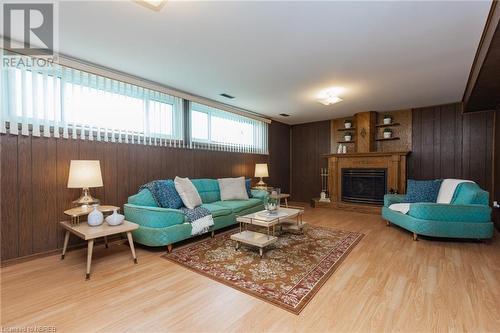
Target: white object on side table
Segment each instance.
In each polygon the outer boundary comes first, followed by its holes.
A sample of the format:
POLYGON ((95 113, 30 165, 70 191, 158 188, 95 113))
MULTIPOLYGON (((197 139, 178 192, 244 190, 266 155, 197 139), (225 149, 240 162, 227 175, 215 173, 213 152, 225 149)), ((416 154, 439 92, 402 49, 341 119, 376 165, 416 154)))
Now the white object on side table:
POLYGON ((111 226, 116 226, 122 224, 124 220, 124 215, 120 214, 117 213, 117 209, 113 209, 113 214, 109 216, 105 219, 108 225, 109 224, 111 226))
POLYGON ((99 205, 95 205, 94 204, 93 209, 88 215, 87 223, 91 226, 94 226, 92 227, 98 226, 102 224, 104 219, 103 213, 99 210, 99 205))

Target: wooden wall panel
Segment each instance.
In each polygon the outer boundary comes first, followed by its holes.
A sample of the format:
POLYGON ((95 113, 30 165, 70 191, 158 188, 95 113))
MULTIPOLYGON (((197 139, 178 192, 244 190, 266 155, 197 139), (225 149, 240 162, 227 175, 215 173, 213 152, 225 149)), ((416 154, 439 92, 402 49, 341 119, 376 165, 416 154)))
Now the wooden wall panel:
POLYGON ((493 185, 492 171, 493 159, 493 147, 494 112, 483 112, 461 115, 461 107, 459 103, 453 104, 415 109, 412 112, 412 152, 409 159, 409 178, 420 179, 453 178, 469 179, 476 182, 484 189, 492 193, 493 185))
POLYGON ((1 259, 3 260, 18 257, 19 239, 18 210, 18 192, 17 175, 18 163, 17 146, 18 148, 17 136, 3 136, 2 134, 0 141, 1 146, 0 151, 0 158, 1 162, 0 171, 0 177, 2 193, 1 196, 2 199, 0 203, 1 207, 1 220, 0 224, 1 236, 1 259))
MULTIPOLYGON (((285 190, 289 190, 289 153, 290 149, 289 126, 275 122, 270 128, 270 156, 216 151, 181 149, 139 145, 78 140, 6 135, 0 135, 1 178, 0 182, 1 212, 1 261, 42 253, 62 247, 63 234, 58 222, 66 218, 62 211, 71 207, 71 202, 81 194, 81 189, 67 189, 70 159, 100 159, 104 187, 91 189, 92 194, 104 203, 122 207, 129 196, 137 192, 139 186, 151 180, 172 178, 178 176, 197 178, 215 178, 244 176, 257 182, 253 176, 255 163, 270 163, 270 184, 280 186, 285 190), (278 155, 272 158, 272 154, 278 155)), ((75 237, 70 237, 70 245, 82 242, 75 237)))
POLYGON ((327 158, 321 155, 330 153, 330 121, 317 122, 297 125, 292 126, 292 134, 291 138, 292 152, 291 175, 292 183, 291 192, 293 200, 297 201, 308 202, 314 197, 318 197, 321 190, 321 185, 320 168, 327 168, 327 158))
MULTIPOLYGON (((270 156, 269 161, 270 165, 269 169, 270 177, 266 182, 273 186, 280 187, 283 193, 290 193, 290 126, 288 125, 277 122, 273 122, 270 126, 269 148, 270 152, 270 156)), ((248 171, 252 177, 253 175, 254 169, 248 171)))
POLYGON ((493 179, 494 191, 493 200, 500 203, 500 110, 496 110, 494 118, 495 118, 494 135, 493 139, 494 145, 493 157, 494 161, 493 179))

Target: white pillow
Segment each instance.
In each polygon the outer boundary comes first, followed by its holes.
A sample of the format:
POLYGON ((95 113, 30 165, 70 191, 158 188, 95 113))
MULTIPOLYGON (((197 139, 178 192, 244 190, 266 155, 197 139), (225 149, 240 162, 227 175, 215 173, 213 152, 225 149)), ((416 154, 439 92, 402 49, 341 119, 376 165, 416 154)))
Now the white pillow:
POLYGON ((245 177, 239 177, 237 178, 228 178, 218 179, 219 186, 220 190, 221 199, 222 201, 227 200, 248 200, 249 198, 246 190, 245 181, 245 177))
POLYGON ((202 204, 201 198, 197 190, 189 178, 175 177, 174 182, 175 187, 185 206, 189 209, 193 209, 198 206, 202 204))

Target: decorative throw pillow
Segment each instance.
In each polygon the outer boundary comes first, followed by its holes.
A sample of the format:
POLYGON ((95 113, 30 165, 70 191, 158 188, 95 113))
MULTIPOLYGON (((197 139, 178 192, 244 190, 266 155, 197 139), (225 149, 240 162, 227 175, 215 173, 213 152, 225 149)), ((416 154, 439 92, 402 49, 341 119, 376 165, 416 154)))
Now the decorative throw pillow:
POLYGON ((442 180, 415 180, 409 179, 407 183, 407 193, 404 202, 410 203, 429 202, 436 202, 442 180))
POLYGON ((248 197, 251 198, 252 198, 251 187, 251 179, 246 179, 245 181, 245 185, 248 197))
POLYGON ((222 201, 227 200, 248 200, 249 198, 246 188, 245 181, 245 177, 240 177, 238 178, 228 178, 218 179, 219 186, 220 190, 221 198, 222 201))
POLYGON ((165 189, 165 199, 168 206, 168 208, 174 209, 178 209, 184 206, 183 202, 176 189, 174 181, 170 179, 167 179, 164 184, 166 188, 165 189))
POLYGON ((190 180, 189 178, 175 177, 174 181, 175 185, 175 188, 183 202, 185 207, 189 209, 193 209, 202 204, 201 198, 197 190, 190 180))

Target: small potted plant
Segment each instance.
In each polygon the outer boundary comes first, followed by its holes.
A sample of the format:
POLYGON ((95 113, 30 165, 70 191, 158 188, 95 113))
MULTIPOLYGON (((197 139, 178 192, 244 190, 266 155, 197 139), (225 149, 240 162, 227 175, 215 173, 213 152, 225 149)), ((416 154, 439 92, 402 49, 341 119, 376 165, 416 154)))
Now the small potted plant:
POLYGON ((383 132, 383 137, 386 139, 388 139, 392 137, 392 130, 389 128, 385 128, 383 132))
POLYGON ((383 124, 387 125, 392 123, 392 116, 387 114, 385 116, 384 114, 383 120, 383 124))
POLYGON ((352 121, 348 119, 344 121, 344 125, 346 129, 348 129, 352 127, 352 121))
POLYGON ((344 135, 344 136, 345 141, 349 141, 348 142, 352 140, 352 133, 350 132, 346 132, 344 135))

